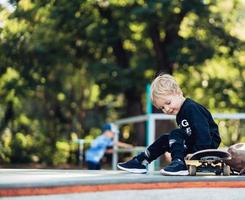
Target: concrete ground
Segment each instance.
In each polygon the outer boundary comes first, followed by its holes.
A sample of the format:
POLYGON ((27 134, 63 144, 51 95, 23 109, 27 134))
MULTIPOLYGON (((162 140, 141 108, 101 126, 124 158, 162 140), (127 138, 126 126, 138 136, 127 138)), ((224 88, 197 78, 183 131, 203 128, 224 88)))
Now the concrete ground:
POLYGON ((229 199, 245 199, 245 176, 231 176, 199 175, 194 177, 190 176, 162 176, 158 171, 145 174, 133 174, 122 171, 100 170, 102 171, 74 170, 24 169, 0 169, 0 195, 1 199, 46 199, 50 200, 57 199, 84 199, 88 200, 111 199, 115 200, 119 199, 136 200, 144 200, 154 198, 154 200, 167 199, 191 199, 196 198, 201 199, 220 199, 224 200, 229 199))

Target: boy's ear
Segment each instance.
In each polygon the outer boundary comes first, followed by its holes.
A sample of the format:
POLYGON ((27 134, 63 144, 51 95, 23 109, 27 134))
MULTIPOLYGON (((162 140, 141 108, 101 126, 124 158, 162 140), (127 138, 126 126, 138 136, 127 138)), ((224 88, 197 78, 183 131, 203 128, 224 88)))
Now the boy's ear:
POLYGON ((183 96, 183 92, 178 90, 178 92, 177 90, 175 94, 182 96, 183 96))

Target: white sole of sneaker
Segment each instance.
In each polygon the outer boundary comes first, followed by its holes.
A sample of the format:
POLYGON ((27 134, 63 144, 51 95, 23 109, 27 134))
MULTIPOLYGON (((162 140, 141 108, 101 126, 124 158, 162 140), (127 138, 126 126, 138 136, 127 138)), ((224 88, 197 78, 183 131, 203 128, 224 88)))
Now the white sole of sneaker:
POLYGON ((118 168, 125 171, 133 173, 142 174, 147 173, 147 170, 145 169, 131 169, 122 167, 119 165, 117 165, 118 168))
POLYGON ((189 175, 189 174, 188 170, 184 170, 176 172, 172 172, 166 171, 163 169, 161 169, 160 172, 162 175, 177 176, 185 176, 189 175))

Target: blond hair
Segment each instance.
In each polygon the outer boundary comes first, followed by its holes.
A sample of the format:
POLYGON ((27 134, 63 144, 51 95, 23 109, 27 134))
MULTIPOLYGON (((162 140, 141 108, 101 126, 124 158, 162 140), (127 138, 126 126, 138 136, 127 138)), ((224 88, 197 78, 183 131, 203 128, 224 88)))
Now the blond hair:
POLYGON ((174 78, 174 77, 168 74, 160 74, 159 76, 154 79, 151 85, 151 100, 154 106, 155 104, 156 98, 160 98, 166 96, 166 95, 177 94, 183 94, 182 91, 174 78))

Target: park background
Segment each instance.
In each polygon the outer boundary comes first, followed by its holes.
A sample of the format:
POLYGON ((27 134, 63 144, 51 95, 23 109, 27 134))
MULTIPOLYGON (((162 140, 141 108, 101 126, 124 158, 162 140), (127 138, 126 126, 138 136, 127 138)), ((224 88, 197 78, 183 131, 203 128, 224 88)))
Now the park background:
MULTIPOLYGON (((11 0, 0 6, 0 166, 15 166, 19 164, 57 167, 77 164, 77 139, 81 138, 91 140, 100 134, 100 128, 103 123, 146 113, 146 87, 159 72, 172 74, 181 86, 186 97, 190 97, 204 105, 213 113, 245 113, 245 0, 83 0, 11 0)), ((222 146, 229 146, 238 142, 245 142, 245 125, 244 120, 218 120, 223 141, 222 146)), ((121 128, 120 140, 139 146, 145 145, 145 124, 130 124, 121 128)), ((174 126, 169 122, 158 124, 159 133, 165 127, 174 126)), ((153 112, 160 112, 153 108, 153 112)))

